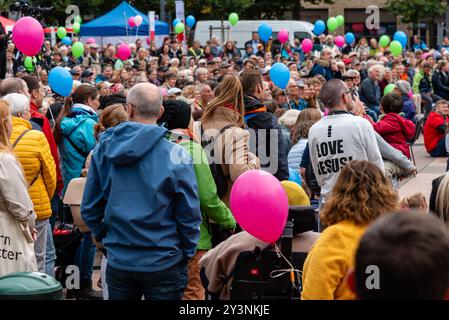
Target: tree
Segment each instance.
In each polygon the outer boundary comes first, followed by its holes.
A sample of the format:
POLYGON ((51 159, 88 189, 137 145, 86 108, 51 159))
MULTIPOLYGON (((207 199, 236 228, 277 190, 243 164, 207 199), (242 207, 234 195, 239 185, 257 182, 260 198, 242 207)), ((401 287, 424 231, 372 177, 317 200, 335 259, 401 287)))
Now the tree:
POLYGON ((422 22, 426 22, 428 26, 426 33, 426 37, 430 45, 431 46, 435 46, 434 39, 430 39, 430 35, 434 35, 434 22, 436 18, 440 17, 444 14, 448 3, 444 0, 388 0, 385 8, 392 13, 400 17, 400 20, 404 23, 414 23, 418 24, 422 22))
MULTIPOLYGON (((253 5, 246 10, 243 17, 247 19, 264 19, 285 18, 285 13, 291 12, 293 19, 298 20, 300 19, 300 12, 302 8, 300 0, 283 0, 279 1, 267 0, 255 0, 253 5)), ((334 0, 303 0, 312 4, 316 4, 323 3, 330 4, 334 2, 334 0)))

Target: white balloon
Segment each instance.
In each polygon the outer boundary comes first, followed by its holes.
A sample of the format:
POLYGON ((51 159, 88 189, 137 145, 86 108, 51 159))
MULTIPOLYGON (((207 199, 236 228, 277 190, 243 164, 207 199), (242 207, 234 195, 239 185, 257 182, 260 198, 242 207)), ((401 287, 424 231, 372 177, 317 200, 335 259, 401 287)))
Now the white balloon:
POLYGON ((143 19, 140 15, 136 15, 134 18, 135 25, 138 27, 139 26, 142 24, 143 19))

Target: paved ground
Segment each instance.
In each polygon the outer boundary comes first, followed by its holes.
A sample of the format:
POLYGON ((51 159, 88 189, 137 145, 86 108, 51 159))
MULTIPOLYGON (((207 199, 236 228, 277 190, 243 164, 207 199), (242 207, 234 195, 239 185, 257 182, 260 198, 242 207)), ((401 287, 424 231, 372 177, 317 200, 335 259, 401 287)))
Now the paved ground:
POLYGON ((446 172, 447 158, 431 158, 426 151, 423 144, 423 137, 421 136, 419 140, 415 144, 413 148, 418 174, 413 178, 407 179, 401 182, 399 192, 401 198, 417 192, 422 192, 426 197, 428 202, 431 190, 431 181, 446 172))

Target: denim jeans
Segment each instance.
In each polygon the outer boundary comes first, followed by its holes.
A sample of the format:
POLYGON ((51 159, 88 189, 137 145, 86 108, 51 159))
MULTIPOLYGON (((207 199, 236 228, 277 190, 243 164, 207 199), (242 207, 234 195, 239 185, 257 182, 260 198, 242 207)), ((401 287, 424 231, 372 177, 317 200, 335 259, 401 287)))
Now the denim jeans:
POLYGON ((54 243, 53 239, 53 235, 51 223, 49 222, 47 226, 47 241, 46 248, 45 269, 45 273, 50 276, 55 277, 54 266, 55 268, 56 255, 54 243))
POLYGON ((441 157, 448 156, 448 152, 446 151, 445 138, 442 138, 438 143, 436 148, 430 152, 430 155, 433 157, 441 157))
POLYGON ((187 262, 183 260, 175 265, 165 270, 154 272, 136 272, 119 270, 111 267, 108 263, 106 273, 106 279, 109 295, 109 300, 140 300, 143 294, 146 300, 180 300, 182 297, 187 284, 188 277, 187 262))
POLYGON ((80 271, 80 281, 83 283, 91 283, 91 281, 93 270, 94 261, 96 252, 96 247, 92 240, 91 232, 87 232, 82 234, 83 236, 75 256, 75 263, 78 267, 80 271))
POLYGON ((45 274, 46 269, 46 265, 45 261, 46 259, 47 237, 48 227, 49 221, 47 218, 42 220, 35 220, 35 228, 37 231, 37 237, 34 243, 34 248, 35 252, 38 271, 45 274))

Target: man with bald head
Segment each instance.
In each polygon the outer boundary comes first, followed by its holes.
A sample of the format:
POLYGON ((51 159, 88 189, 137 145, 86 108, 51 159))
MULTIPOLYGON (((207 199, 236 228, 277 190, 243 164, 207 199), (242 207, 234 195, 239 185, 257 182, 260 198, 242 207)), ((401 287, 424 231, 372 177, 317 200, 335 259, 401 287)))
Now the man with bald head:
POLYGON ((321 188, 321 195, 324 201, 334 186, 338 176, 343 166, 351 160, 367 160, 379 166, 379 168, 384 172, 384 164, 377 144, 374 130, 371 124, 364 118, 355 116, 349 112, 354 108, 354 102, 352 98, 351 91, 343 81, 334 79, 327 82, 323 87, 320 94, 320 99, 330 111, 329 115, 323 118, 310 128, 308 141, 311 160, 314 173, 321 188))
POLYGON ((200 210, 196 179, 191 159, 182 147, 172 143, 166 138, 167 130, 157 125, 157 119, 163 114, 162 97, 160 89, 149 83, 140 83, 131 88, 127 96, 127 105, 130 121, 122 123, 102 134, 93 153, 83 198, 81 214, 98 244, 106 249, 108 262, 106 274, 110 300, 140 300, 143 294, 146 299, 158 300, 163 299, 173 300, 181 298, 187 283, 187 262, 194 254, 199 238, 199 226, 202 220, 200 210))

